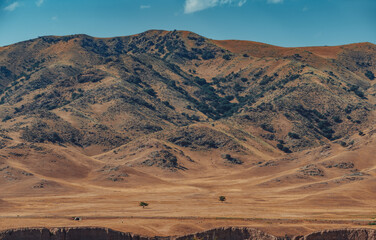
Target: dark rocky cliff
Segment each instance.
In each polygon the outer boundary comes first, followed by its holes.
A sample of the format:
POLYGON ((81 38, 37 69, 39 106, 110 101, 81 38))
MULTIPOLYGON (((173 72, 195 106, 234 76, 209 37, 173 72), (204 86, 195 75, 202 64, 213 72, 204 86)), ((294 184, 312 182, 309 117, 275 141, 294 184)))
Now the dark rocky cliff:
MULTIPOLYGON (((199 240, 263 240, 291 240, 287 237, 276 237, 253 228, 238 228, 234 227, 230 228, 219 228, 210 230, 203 232, 182 236, 162 237, 143 237, 129 233, 125 233, 105 228, 88 228, 54 228, 50 229, 44 228, 31 228, 8 230, 0 232, 0 240, 199 240)), ((303 236, 296 236, 291 239, 293 240, 372 240, 376 239, 376 230, 372 229, 340 229, 338 230, 327 230, 316 232, 303 236)))

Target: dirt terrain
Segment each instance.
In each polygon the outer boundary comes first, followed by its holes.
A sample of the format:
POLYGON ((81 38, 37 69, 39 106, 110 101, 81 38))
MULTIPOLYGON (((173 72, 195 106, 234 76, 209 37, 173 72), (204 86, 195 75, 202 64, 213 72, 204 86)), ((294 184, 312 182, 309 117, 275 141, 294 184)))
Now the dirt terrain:
POLYGON ((375 102, 376 45, 365 43, 329 47, 285 48, 247 41, 216 41, 190 32, 153 30, 128 37, 101 39, 83 35, 43 37, 0 48, 0 230, 27 227, 63 227, 96 226, 148 236, 182 235, 220 227, 253 227, 277 236, 306 234, 325 229, 356 228, 376 228, 376 128, 375 102), (147 207, 138 206, 141 201, 148 203, 147 207), (218 201, 223 194, 227 201, 218 201), (81 221, 74 221, 71 217, 79 217, 81 221))

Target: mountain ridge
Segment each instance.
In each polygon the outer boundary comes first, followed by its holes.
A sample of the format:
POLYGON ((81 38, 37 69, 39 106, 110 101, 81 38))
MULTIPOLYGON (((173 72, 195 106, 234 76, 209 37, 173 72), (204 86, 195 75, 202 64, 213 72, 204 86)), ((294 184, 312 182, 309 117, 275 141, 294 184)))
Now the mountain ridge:
MULTIPOLYGON (((108 37, 98 37, 80 33, 64 35, 49 35, 39 36, 35 38, 30 39, 21 41, 14 43, 2 46, 0 48, 2 48, 16 44, 35 40, 40 38, 47 37, 54 37, 58 38, 71 37, 87 37, 95 39, 103 39, 103 40, 115 38, 122 38, 141 35, 142 34, 152 33, 157 34, 164 33, 164 34, 175 31, 185 34, 185 35, 192 34, 200 35, 188 30, 172 30, 174 31, 159 29, 151 29, 139 33, 128 35, 123 35, 108 37)), ((335 45, 315 45, 309 46, 289 47, 285 47, 277 45, 271 44, 255 41, 249 40, 229 39, 225 39, 219 40, 215 39, 207 38, 208 39, 220 42, 244 42, 258 44, 265 45, 282 48, 305 48, 336 47, 341 47, 355 45, 376 45, 367 41, 350 43, 335 45)))

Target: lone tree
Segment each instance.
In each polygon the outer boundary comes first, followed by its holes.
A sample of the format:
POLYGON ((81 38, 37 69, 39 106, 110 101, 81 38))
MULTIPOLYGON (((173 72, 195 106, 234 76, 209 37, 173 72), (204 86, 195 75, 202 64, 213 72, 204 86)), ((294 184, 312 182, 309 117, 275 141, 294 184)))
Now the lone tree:
POLYGON ((219 196, 219 201, 223 202, 226 201, 226 197, 224 196, 219 196))
POLYGON ((145 202, 141 202, 140 201, 139 206, 142 206, 144 208, 148 206, 149 204, 145 202))

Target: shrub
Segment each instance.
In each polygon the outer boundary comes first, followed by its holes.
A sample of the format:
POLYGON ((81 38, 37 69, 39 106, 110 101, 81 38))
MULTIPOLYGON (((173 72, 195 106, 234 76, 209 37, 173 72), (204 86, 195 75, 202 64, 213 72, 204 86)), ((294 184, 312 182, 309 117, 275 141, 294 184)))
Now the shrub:
POLYGON ((289 148, 285 147, 283 147, 282 150, 283 152, 288 153, 292 153, 292 152, 289 148))
POLYGON ((338 116, 334 116, 333 119, 336 123, 341 123, 342 121, 340 117, 338 116))
POLYGON ((239 92, 243 91, 244 89, 245 88, 240 85, 241 84, 235 83, 234 88, 233 87, 234 91, 239 92))
POLYGON ((223 202, 226 201, 226 197, 224 196, 219 196, 219 201, 223 202))
POLYGON ((58 134, 59 133, 53 132, 50 140, 52 143, 56 143, 56 142, 60 143, 63 142, 63 141, 58 134))
POLYGON ((266 123, 262 123, 261 126, 262 129, 269 132, 274 133, 275 133, 275 131, 272 125, 266 123))
POLYGON ((144 208, 148 206, 149 204, 145 202, 140 202, 139 205, 140 206, 144 208))
POLYGON ((207 60, 215 58, 215 54, 209 51, 205 51, 204 53, 203 51, 202 58, 205 60, 207 60))
POLYGON ((195 115, 191 115, 193 116, 188 116, 188 119, 191 120, 196 121, 200 121, 200 120, 199 116, 195 115))
POLYGON ((364 94, 360 89, 359 91, 359 86, 353 85, 351 85, 349 90, 354 92, 355 94, 361 98, 364 98, 364 94))
POLYGON ((365 76, 371 80, 374 80, 375 78, 374 73, 368 70, 367 70, 365 74, 365 76))
POLYGON ((43 96, 43 94, 38 94, 36 95, 35 95, 33 99, 36 100, 39 98, 43 96))
POLYGON ((263 79, 260 81, 260 85, 265 85, 274 80, 273 79, 273 78, 266 75, 264 75, 263 79))
POLYGON ((163 101, 162 103, 168 107, 174 110, 175 108, 175 107, 171 105, 168 101, 163 101))
POLYGON ((11 119, 12 118, 8 115, 6 116, 2 119, 2 122, 5 122, 11 119))
POLYGON ((361 98, 364 98, 364 93, 363 92, 359 90, 355 90, 354 93, 361 98))
POLYGON ((221 57, 226 60, 231 60, 231 56, 228 54, 224 55, 221 57))
POLYGON ((83 96, 82 94, 74 92, 72 92, 71 96, 72 100, 75 100, 83 96))
POLYGON ((143 83, 142 82, 142 81, 139 77, 135 76, 133 76, 133 75, 129 77, 126 81, 130 83, 137 84, 143 83))
POLYGON ((155 97, 156 96, 156 92, 151 88, 147 88, 143 90, 145 91, 143 92, 145 92, 151 96, 155 97))
POLYGON ((352 106, 348 105, 345 109, 345 111, 348 115, 349 114, 352 112, 352 106))
POLYGON ((286 153, 291 153, 292 151, 288 148, 283 145, 283 140, 281 140, 280 143, 277 144, 277 148, 286 153))
POLYGON ((300 137, 297 133, 289 132, 288 135, 290 138, 296 139, 300 139, 300 137))
POLYGON ((226 154, 221 156, 229 162, 233 164, 243 164, 243 161, 240 160, 231 156, 230 154, 226 154))
POLYGON ((234 98, 234 96, 230 95, 228 96, 227 96, 224 98, 228 101, 232 101, 234 98))
POLYGON ((198 85, 202 86, 207 84, 207 81, 206 80, 202 78, 197 77, 196 76, 195 81, 198 85))

